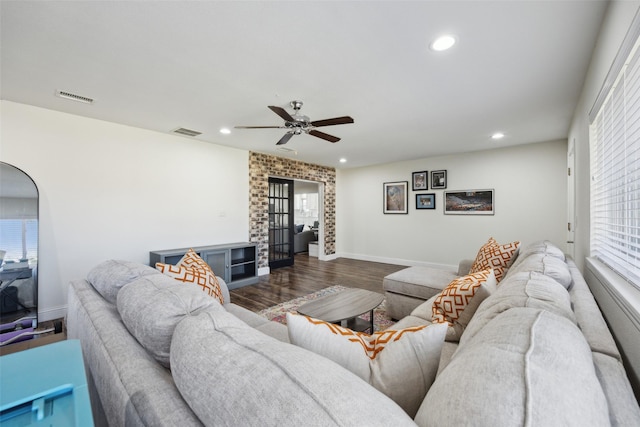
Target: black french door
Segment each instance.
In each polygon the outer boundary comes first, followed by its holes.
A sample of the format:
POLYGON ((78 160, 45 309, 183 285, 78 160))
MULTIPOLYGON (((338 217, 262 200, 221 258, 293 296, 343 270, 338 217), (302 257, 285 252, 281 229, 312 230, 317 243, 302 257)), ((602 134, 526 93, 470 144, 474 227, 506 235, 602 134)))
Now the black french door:
POLYGON ((293 240, 294 212, 293 206, 294 198, 294 181, 277 178, 269 178, 269 268, 273 269, 286 266, 290 266, 294 264, 294 244, 293 240))

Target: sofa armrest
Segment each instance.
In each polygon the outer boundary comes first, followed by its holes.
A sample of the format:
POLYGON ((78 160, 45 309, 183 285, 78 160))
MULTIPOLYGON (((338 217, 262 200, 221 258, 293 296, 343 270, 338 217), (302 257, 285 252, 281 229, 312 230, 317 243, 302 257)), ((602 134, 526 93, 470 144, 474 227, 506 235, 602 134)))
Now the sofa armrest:
POLYGON ((474 262, 474 260, 466 259, 464 259, 459 262, 458 273, 457 271, 458 276, 463 276, 468 275, 474 262))

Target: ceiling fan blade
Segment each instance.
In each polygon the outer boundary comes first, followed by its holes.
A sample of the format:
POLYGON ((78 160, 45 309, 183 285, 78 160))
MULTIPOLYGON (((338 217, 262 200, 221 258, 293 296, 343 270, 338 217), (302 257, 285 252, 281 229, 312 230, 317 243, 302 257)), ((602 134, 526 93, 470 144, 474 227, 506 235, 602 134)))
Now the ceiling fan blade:
POLYGON ((257 129, 276 128, 285 128, 282 126, 234 126, 234 128, 239 129, 257 129))
POLYGON ((277 145, 283 145, 287 143, 291 137, 295 134, 288 132, 277 142, 276 146, 277 145))
POLYGON ((318 127, 334 125, 347 124, 354 123, 354 119, 349 116, 341 116, 343 117, 338 117, 329 119, 314 121, 310 122, 314 127, 318 127))
POLYGON ((268 108, 278 115, 283 119, 286 121, 291 122, 295 121, 294 119, 287 111, 280 107, 276 106, 268 106, 268 108))
POLYGON ((308 133, 313 136, 326 140, 333 143, 337 142, 341 139, 339 138, 331 135, 315 130, 310 130, 308 133))

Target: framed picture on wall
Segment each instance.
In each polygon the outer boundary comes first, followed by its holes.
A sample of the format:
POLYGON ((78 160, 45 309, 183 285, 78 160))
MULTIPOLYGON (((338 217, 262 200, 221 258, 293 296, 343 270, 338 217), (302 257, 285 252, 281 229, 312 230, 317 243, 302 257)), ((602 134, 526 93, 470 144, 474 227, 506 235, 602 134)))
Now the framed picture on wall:
POLYGON ((416 209, 435 209, 436 202, 435 201, 435 193, 424 193, 422 194, 416 194, 416 209))
POLYGON ((418 172, 413 172, 412 177, 412 191, 424 190, 428 190, 428 171, 422 171, 418 172))
POLYGON ((408 214, 408 181, 400 181, 398 182, 387 182, 383 184, 383 214, 408 214))
POLYGON ((444 214, 467 215, 494 215, 495 210, 494 199, 494 189, 489 189, 485 190, 444 191, 444 214))
POLYGON ((447 170, 439 170, 437 171, 431 171, 431 189, 447 189, 447 170))

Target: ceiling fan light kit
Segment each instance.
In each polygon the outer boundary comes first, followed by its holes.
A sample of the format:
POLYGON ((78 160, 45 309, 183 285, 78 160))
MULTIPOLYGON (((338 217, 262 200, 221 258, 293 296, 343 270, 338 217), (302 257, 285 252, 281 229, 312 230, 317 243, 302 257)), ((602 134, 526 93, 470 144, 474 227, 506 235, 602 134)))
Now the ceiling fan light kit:
POLYGON ((295 135, 299 135, 305 133, 324 140, 334 143, 341 139, 315 129, 319 127, 354 123, 354 119, 349 116, 344 116, 328 119, 313 121, 307 116, 299 113, 299 111, 303 105, 303 101, 294 100, 289 103, 295 112, 290 115, 284 108, 276 106, 269 106, 267 107, 275 113, 285 121, 284 125, 280 126, 237 126, 234 128, 243 129, 256 129, 273 128, 288 129, 287 133, 275 144, 277 145, 284 145, 295 135))

